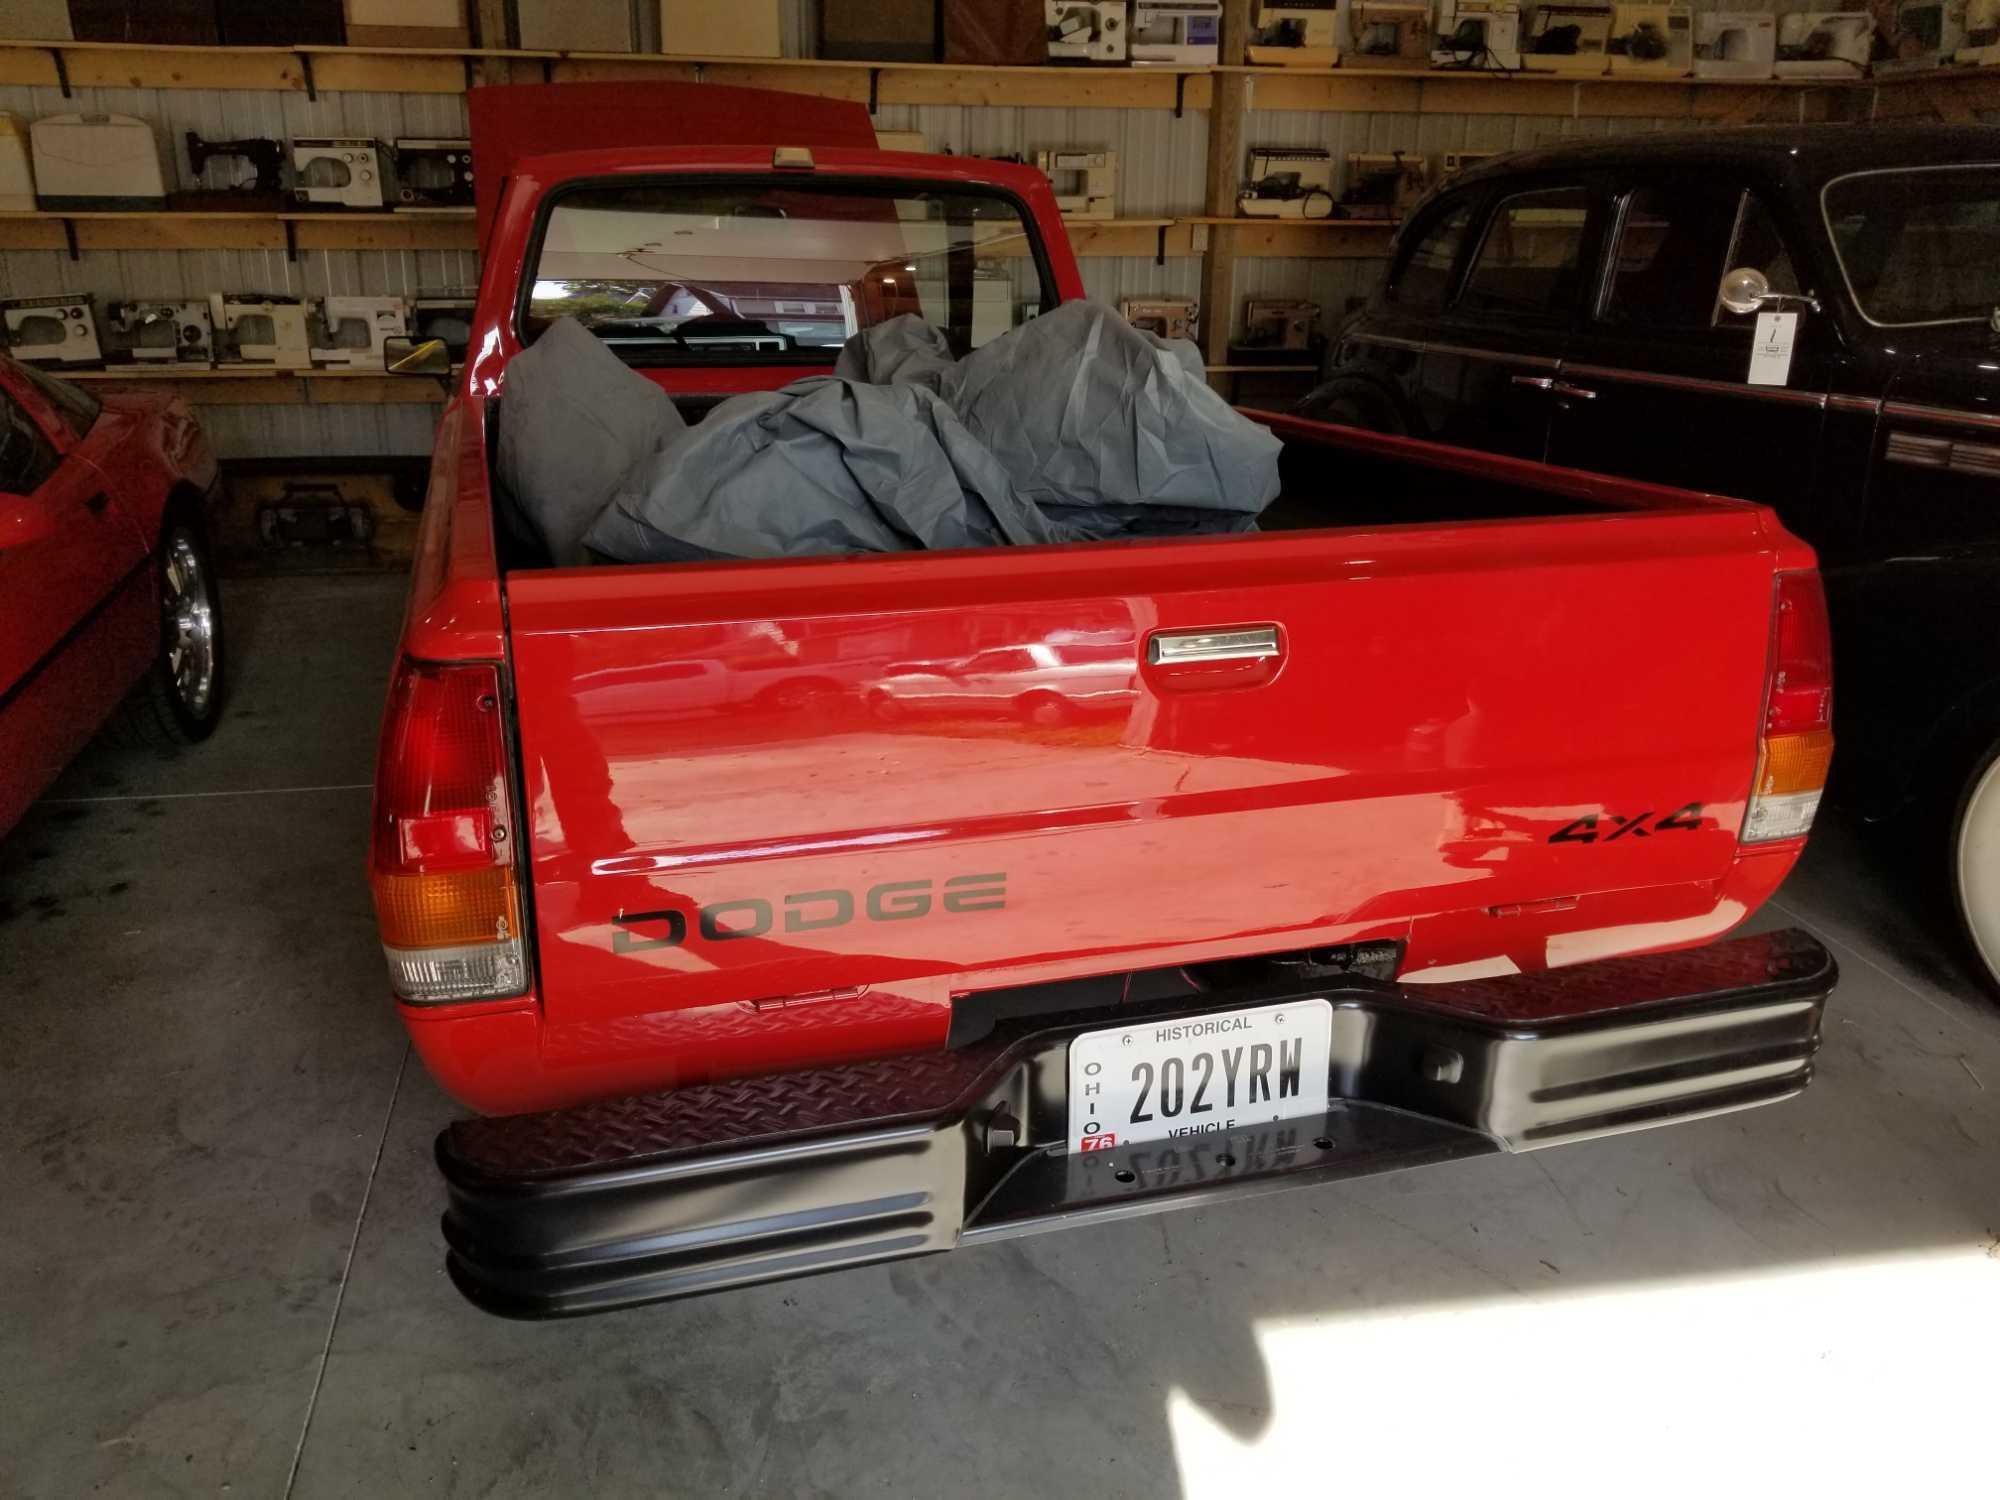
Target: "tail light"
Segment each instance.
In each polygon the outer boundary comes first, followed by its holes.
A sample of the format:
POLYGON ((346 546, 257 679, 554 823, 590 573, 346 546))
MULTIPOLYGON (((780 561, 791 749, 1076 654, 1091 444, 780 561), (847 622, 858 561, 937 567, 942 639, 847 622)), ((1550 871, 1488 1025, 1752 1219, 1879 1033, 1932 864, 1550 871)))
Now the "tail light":
POLYGON ((498 669, 492 665, 438 666, 404 661, 392 682, 377 771, 370 877, 379 928, 395 994, 406 1002, 427 1004, 484 999, 521 993, 527 986, 519 885, 500 708, 498 669))
POLYGON ((1826 605, 1819 575, 1813 571, 1780 572, 1776 581, 1766 699, 1756 775, 1741 834, 1745 844, 1801 837, 1810 830, 1825 786, 1833 750, 1831 645, 1826 605))

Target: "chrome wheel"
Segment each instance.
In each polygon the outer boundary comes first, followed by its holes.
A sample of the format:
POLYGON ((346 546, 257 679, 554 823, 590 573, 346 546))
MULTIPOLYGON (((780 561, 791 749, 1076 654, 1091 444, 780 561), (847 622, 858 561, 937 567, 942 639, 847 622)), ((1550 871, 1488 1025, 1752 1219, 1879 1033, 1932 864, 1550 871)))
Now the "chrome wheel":
POLYGON ((205 719, 216 687, 216 615, 211 581, 203 558, 190 534, 177 528, 170 536, 165 547, 163 601, 168 674, 176 700, 191 719, 205 719))

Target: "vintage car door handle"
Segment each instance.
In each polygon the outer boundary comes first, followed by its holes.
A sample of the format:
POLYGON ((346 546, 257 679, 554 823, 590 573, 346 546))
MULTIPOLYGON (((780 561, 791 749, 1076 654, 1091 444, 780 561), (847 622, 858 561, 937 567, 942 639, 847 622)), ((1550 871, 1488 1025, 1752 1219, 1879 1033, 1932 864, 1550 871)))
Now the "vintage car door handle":
POLYGON ((1164 631, 1153 633, 1148 642, 1148 663, 1159 666, 1196 665, 1274 658, 1281 653, 1278 632, 1275 625, 1229 629, 1164 631))
POLYGON ((1573 385, 1551 377, 1522 375, 1516 374, 1510 378, 1513 384, 1546 391, 1559 396, 1582 400, 1596 400, 1597 391, 1573 385))

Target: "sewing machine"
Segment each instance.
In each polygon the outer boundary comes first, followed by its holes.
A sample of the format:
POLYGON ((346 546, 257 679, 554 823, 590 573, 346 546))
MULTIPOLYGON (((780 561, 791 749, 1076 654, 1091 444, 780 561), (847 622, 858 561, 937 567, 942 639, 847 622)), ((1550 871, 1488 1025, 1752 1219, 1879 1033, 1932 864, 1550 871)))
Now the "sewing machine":
POLYGON ((1686 3, 1621 3, 1613 5, 1611 29, 1605 46, 1611 75, 1684 77, 1692 70, 1692 12, 1686 3))
POLYGON ((1132 327, 1169 339, 1195 339, 1198 303, 1191 299, 1169 298, 1125 298, 1120 301, 1120 312, 1132 327))
POLYGON ((1602 75, 1608 67, 1607 45, 1612 26, 1611 6, 1586 0, 1571 0, 1567 3, 1538 5, 1521 56, 1524 70, 1590 76, 1602 75))
POLYGON ((1037 151, 1034 164, 1050 178, 1060 212, 1066 217, 1084 219, 1112 219, 1116 217, 1115 203, 1119 155, 1110 151, 1037 151))
POLYGON ((99 337, 92 297, 65 295, 0 300, 0 323, 4 323, 8 348, 13 357, 22 363, 53 368, 83 368, 102 364, 104 356, 99 337))
POLYGON ((1223 8, 1219 0, 1165 0, 1165 4, 1141 1, 1133 4, 1128 42, 1131 62, 1136 66, 1214 66, 1218 61, 1223 8))
POLYGON ((1126 0, 1045 0, 1045 19, 1048 36, 1048 57, 1051 62, 1122 64, 1128 60, 1129 5, 1126 0))
POLYGON ((1816 77, 1853 78, 1867 74, 1876 29, 1871 15, 1864 11, 1841 12, 1795 12, 1779 16, 1775 73, 1778 77, 1816 77))
POLYGON ((1252 65, 1332 68, 1341 61, 1339 14, 1338 0, 1305 0, 1301 3, 1267 4, 1259 0, 1245 57, 1252 65))
POLYGON ((1697 78, 1771 78, 1774 73, 1776 50, 1776 17, 1770 13, 1741 11, 1698 12, 1694 18, 1693 69, 1697 78))
POLYGON ((1248 183, 1238 194, 1237 213, 1242 216, 1265 218, 1326 219, 1334 215, 1335 202, 1332 190, 1332 154, 1325 149, 1313 147, 1254 148, 1249 155, 1248 183))
POLYGON ((1476 71, 1518 71, 1521 67, 1520 38, 1521 7, 1518 0, 1439 0, 1430 60, 1434 68, 1476 71))
POLYGON ((1351 43, 1346 53, 1345 66, 1357 68, 1386 68, 1419 69, 1429 66, 1432 45, 1431 17, 1429 5, 1406 3, 1401 0, 1356 0, 1351 12, 1351 43))
POLYGON ((309 320, 310 358, 318 365, 356 369, 384 370, 384 340, 408 334, 408 312, 406 300, 398 296, 330 295, 320 300, 316 315, 309 320))
POLYGON ((183 365, 206 369, 213 361, 213 329, 210 305, 205 300, 149 302, 129 301, 110 303, 106 309, 106 328, 112 356, 141 364, 183 365))
POLYGON ((370 138, 295 138, 292 143, 295 200, 300 204, 361 209, 385 207, 383 161, 380 143, 370 138))

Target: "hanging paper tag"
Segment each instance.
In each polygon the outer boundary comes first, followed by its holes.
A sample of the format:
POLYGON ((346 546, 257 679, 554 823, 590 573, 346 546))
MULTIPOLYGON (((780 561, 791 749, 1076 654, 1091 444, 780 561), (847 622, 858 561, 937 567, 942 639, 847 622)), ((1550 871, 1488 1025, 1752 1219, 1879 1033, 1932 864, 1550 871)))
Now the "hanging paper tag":
POLYGON ((1765 312, 1757 315, 1747 380, 1748 384, 1783 386, 1787 384, 1799 314, 1795 312, 1765 312))

